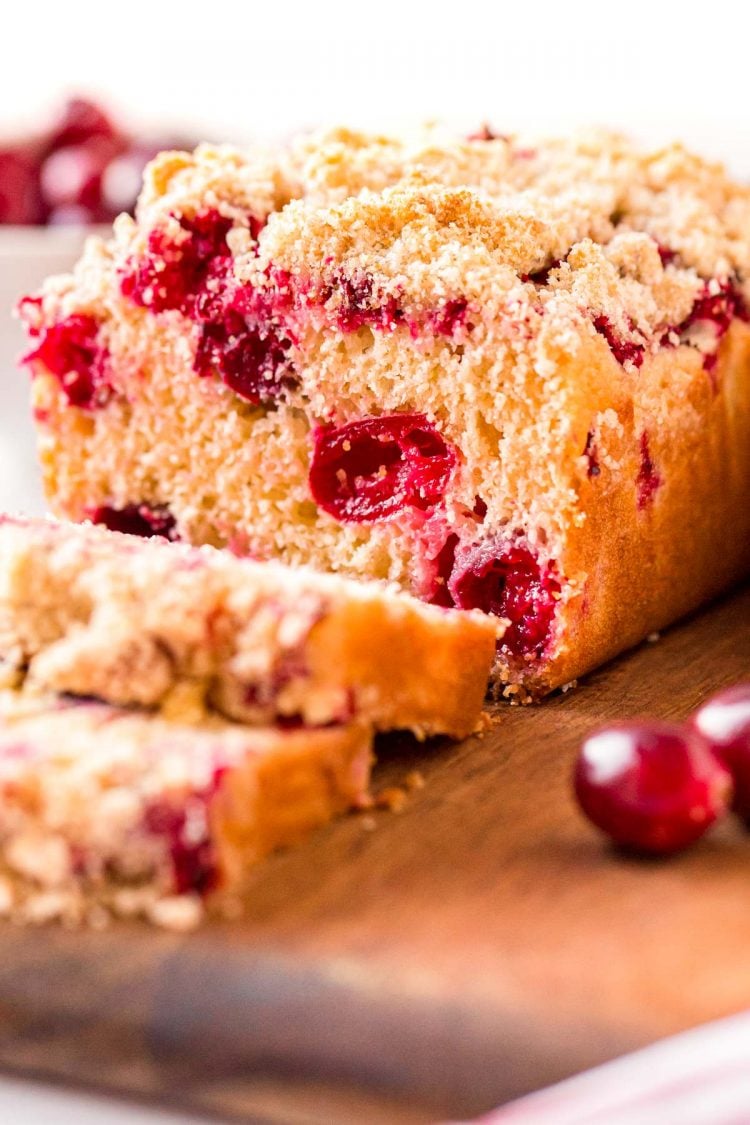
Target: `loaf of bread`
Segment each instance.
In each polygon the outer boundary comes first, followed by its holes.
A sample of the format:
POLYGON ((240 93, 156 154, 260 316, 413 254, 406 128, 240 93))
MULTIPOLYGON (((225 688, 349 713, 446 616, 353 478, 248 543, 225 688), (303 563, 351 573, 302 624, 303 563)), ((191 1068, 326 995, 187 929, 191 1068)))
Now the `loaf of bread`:
POLYGON ((111 241, 92 240, 76 270, 21 304, 32 341, 29 361, 46 489, 55 513, 116 528, 233 548, 236 552, 396 583, 430 603, 483 610, 509 622, 497 654, 496 676, 508 692, 539 694, 571 680, 707 600, 747 572, 750 561, 750 371, 750 190, 678 145, 644 152, 618 135, 596 134, 532 144, 483 130, 468 140, 433 130, 405 140, 338 130, 269 152, 211 148, 161 155, 148 169, 136 219, 119 218, 111 241))

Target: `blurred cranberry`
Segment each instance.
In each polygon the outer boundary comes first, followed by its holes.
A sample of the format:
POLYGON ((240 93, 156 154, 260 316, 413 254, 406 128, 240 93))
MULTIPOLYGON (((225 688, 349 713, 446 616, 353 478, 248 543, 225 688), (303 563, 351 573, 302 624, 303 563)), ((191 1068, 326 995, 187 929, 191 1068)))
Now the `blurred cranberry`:
POLYGON ((53 209, 46 215, 46 226, 89 226, 103 221, 98 212, 93 212, 88 208, 72 204, 68 204, 53 209))
POLYGON ((70 208, 79 209, 89 217, 89 221, 106 221, 111 216, 102 199, 102 180, 108 166, 120 149, 116 140, 100 137, 79 145, 62 147, 53 152, 43 163, 40 173, 40 183, 43 200, 51 213, 70 208))
POLYGON ((102 204, 113 217, 124 211, 132 211, 141 188, 144 170, 147 164, 161 151, 190 148, 193 146, 183 138, 174 137, 147 141, 136 141, 132 143, 109 163, 102 178, 102 204))
POLYGON ((52 127, 43 135, 0 150, 0 223, 75 225, 110 222, 122 211, 133 211, 140 188, 144 166, 161 150, 191 148, 192 144, 173 137, 147 141, 135 140, 117 127, 105 112, 87 98, 72 98, 52 127))
POLYGON ((47 153, 66 146, 77 145, 97 137, 111 139, 120 138, 122 135, 102 109, 88 99, 80 98, 72 98, 66 104, 60 116, 51 129, 48 138, 47 153))
POLYGON ((37 172, 34 147, 20 145, 0 150, 0 224, 35 224, 43 221, 43 210, 37 182, 37 172))
POLYGON ((742 683, 729 688, 710 698, 692 717, 691 724, 709 743, 714 751, 728 767, 734 779, 734 798, 732 808, 750 824, 750 683, 742 683))

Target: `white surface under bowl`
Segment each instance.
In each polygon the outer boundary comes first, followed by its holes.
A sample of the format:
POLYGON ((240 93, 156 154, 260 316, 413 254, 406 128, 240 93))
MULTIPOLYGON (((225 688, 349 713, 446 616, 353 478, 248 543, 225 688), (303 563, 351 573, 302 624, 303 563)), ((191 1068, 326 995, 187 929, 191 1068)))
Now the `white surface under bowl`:
POLYGON ((0 511, 42 512, 45 507, 36 464, 34 436, 29 407, 29 375, 18 363, 20 355, 30 348, 19 322, 11 314, 19 298, 36 291, 47 276, 68 271, 79 255, 86 237, 92 232, 90 228, 62 227, 0 227, 0 511))

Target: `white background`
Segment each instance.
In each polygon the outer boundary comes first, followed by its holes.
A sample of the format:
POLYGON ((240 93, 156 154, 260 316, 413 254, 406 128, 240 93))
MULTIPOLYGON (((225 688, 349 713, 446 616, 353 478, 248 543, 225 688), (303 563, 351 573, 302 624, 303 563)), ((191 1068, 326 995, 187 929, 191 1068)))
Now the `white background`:
POLYGON ((392 0, 333 2, 190 0, 66 0, 9 0, 2 15, 1 113, 6 130, 20 119, 33 120, 64 88, 103 92, 115 106, 140 122, 194 125, 212 141, 273 134, 322 122, 339 121, 382 128, 437 117, 469 126, 488 118, 503 132, 524 128, 554 131, 579 123, 610 123, 658 140, 678 136, 750 173, 747 140, 750 11, 746 3, 694 3, 518 0, 514 3, 466 0, 426 3, 392 0))

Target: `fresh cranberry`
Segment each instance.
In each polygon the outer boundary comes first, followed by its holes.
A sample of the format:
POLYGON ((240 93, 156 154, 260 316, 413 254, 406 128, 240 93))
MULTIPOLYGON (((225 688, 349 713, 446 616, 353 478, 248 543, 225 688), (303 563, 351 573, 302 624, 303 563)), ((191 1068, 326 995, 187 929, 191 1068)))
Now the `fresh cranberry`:
POLYGON ((750 682, 734 686, 712 697, 692 717, 691 726, 703 736, 729 769, 734 781, 734 792, 733 809, 750 824, 750 682))
POLYGON ((60 117, 53 127, 48 139, 48 149, 53 150, 65 146, 81 144, 95 137, 114 138, 118 136, 118 131, 110 119, 99 106, 85 98, 73 98, 67 102, 60 117))
POLYGON ((637 505, 640 511, 651 504, 655 494, 663 482, 651 456, 648 433, 643 431, 640 438, 640 464, 636 483, 637 505))
POLYGON ((156 536, 172 540, 177 539, 175 520, 166 506, 151 507, 145 504, 129 504, 122 508, 117 508, 106 505, 95 507, 88 514, 92 522, 104 526, 112 531, 148 538, 156 536))
POLYGON ((65 208, 71 216, 74 208, 90 222, 106 222, 112 215, 103 202, 102 185, 103 177, 108 166, 119 150, 118 143, 105 137, 97 137, 83 144, 66 146, 56 149, 46 160, 40 169, 40 183, 44 201, 52 216, 57 215, 57 223, 65 208))
POLYGON ((166 839, 172 865, 175 892, 179 894, 194 892, 205 895, 215 887, 218 875, 215 853, 212 842, 206 833, 197 834, 189 831, 188 818, 184 809, 165 803, 156 803, 145 809, 144 826, 149 833, 166 839))
POLYGON ((644 359, 644 349, 643 345, 623 339, 619 334, 606 316, 599 316, 594 319, 594 326, 597 332, 605 338, 616 360, 622 365, 629 362, 633 364, 636 368, 640 368, 644 359))
POLYGON ((456 453, 424 414, 395 414, 360 419, 338 427, 328 425, 320 426, 315 433, 313 454, 309 478, 312 495, 319 506, 339 521, 369 522, 393 516, 406 507, 427 510, 438 504, 443 496, 457 462, 456 453))
POLYGON ((514 656, 543 655, 550 637, 560 590, 560 583, 552 565, 543 566, 527 547, 493 538, 458 550, 448 587, 456 606, 463 609, 476 609, 505 618, 510 622, 502 642, 502 650, 514 656))
POLYGON ((730 773, 698 735, 674 724, 654 722, 617 723, 592 734, 583 742, 575 768, 574 785, 579 804, 588 818, 617 844, 645 852, 666 854, 680 850, 698 839, 726 811, 731 795, 732 783, 730 773))
POLYGON ((217 372, 223 382, 240 397, 254 404, 273 405, 287 388, 294 385, 296 377, 290 353, 294 342, 290 331, 284 326, 274 308, 273 296, 242 286, 233 298, 228 298, 226 308, 201 325, 195 363, 196 372, 203 377, 217 372))
POLYGON ((99 323, 92 315, 74 314, 40 331, 36 348, 23 357, 23 363, 40 362, 57 379, 64 394, 70 404, 85 410, 94 410, 106 404, 113 391, 108 378, 109 352, 99 341, 99 323))
POLYGON ((20 145, 12 148, 0 149, 0 223, 25 225, 36 224, 43 221, 44 211, 39 191, 35 155, 32 149, 20 145))
POLYGON ((208 282, 220 280, 230 270, 231 256, 225 239, 232 226, 232 220, 210 209, 191 218, 179 217, 179 224, 183 233, 178 240, 171 239, 160 226, 150 232, 146 254, 130 264, 121 277, 121 292, 137 304, 150 308, 155 312, 175 309, 189 316, 196 315, 196 304, 209 295, 208 282))

